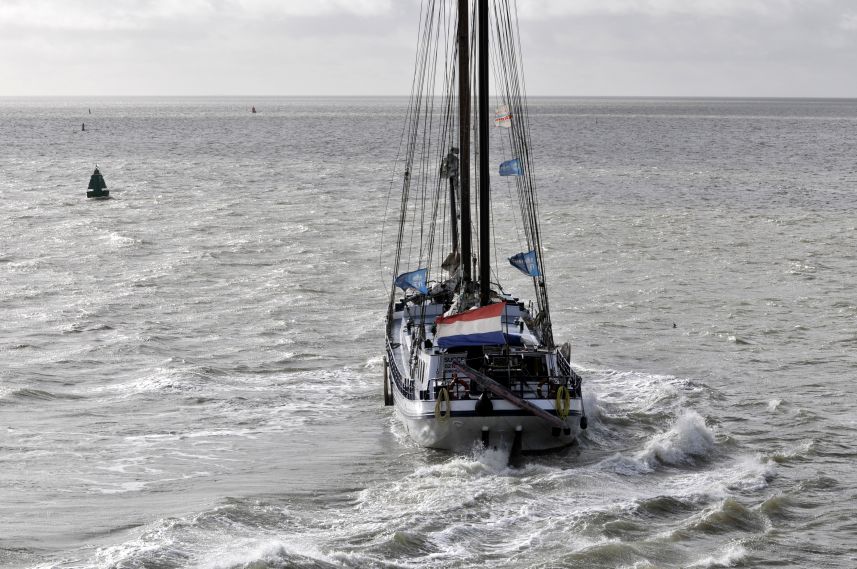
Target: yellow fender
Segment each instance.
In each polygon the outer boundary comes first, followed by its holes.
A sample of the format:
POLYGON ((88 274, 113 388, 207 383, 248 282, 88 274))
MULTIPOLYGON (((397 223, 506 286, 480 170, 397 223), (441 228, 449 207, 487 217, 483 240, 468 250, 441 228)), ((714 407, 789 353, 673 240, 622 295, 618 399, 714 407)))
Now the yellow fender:
POLYGON ((570 415, 570 401, 571 397, 568 388, 564 386, 560 386, 557 390, 556 395, 555 408, 559 418, 564 420, 570 415))
POLYGON ((442 387, 438 393, 437 400, 435 406, 434 413, 436 420, 443 422, 447 421, 451 414, 451 409, 450 396, 447 387, 442 387))

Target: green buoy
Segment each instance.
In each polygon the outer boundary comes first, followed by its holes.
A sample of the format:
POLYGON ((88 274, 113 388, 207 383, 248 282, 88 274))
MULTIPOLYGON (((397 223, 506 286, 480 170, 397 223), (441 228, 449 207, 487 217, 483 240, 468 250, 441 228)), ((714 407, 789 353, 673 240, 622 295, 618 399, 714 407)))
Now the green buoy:
POLYGON ((109 191, 104 180, 103 176, 96 165, 95 169, 90 179, 87 194, 87 198, 105 198, 109 197, 109 191))

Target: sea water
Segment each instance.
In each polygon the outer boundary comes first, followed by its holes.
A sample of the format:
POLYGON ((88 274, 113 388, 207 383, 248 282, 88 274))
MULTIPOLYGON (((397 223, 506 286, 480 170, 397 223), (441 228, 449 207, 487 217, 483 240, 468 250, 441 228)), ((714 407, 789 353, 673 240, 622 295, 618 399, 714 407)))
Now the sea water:
MULTIPOLYGON (((510 469, 502 449, 456 455, 416 447, 382 400, 383 323, 390 280, 388 250, 397 197, 394 164, 407 103, 405 99, 194 98, 0 99, 0 566, 12 568, 553 567, 853 567, 857 564, 855 402, 857 369, 857 100, 532 99, 529 116, 555 337, 571 343, 573 364, 582 373, 589 426, 577 445, 561 453, 527 458, 522 468, 510 469), (86 200, 86 184, 97 162, 113 199, 86 200)), ((529 298, 528 282, 503 265, 517 245, 511 231, 497 236, 497 263, 511 293, 529 298)), ((506 180, 495 179, 495 216, 514 210, 506 180)))

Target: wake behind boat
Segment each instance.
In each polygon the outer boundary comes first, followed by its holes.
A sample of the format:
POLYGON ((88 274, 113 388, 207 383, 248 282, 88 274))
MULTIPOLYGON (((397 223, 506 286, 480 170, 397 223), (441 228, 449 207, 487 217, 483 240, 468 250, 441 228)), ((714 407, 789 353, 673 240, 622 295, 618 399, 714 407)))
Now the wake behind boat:
POLYGON ((568 446, 586 426, 580 376, 570 367, 567 350, 560 350, 553 338, 539 227, 538 203, 533 175, 514 6, 502 1, 491 15, 486 0, 425 3, 416 71, 403 140, 404 150, 397 172, 401 191, 391 289, 386 321, 385 404, 392 405, 410 437, 422 446, 466 452, 476 446, 505 445, 513 451, 542 451, 568 446), (492 121, 509 154, 499 165, 499 174, 512 182, 518 198, 514 225, 492 222, 501 212, 493 210, 490 189, 490 125, 492 121), (508 261, 532 281, 535 302, 525 302, 504 291, 492 263, 492 236, 502 231, 504 244, 514 239, 517 230, 519 244, 508 261), (499 88, 496 112, 489 111, 489 75, 492 71, 499 88), (477 17, 475 42, 471 42, 471 12, 477 17), (477 181, 478 195, 471 196, 471 174, 477 181), (477 144, 471 145, 471 125, 478 129, 477 144), (478 103, 471 113, 471 96, 475 90, 478 103), (471 60, 478 61, 475 77, 471 76, 471 60), (478 158, 478 166, 471 171, 472 156, 478 158))

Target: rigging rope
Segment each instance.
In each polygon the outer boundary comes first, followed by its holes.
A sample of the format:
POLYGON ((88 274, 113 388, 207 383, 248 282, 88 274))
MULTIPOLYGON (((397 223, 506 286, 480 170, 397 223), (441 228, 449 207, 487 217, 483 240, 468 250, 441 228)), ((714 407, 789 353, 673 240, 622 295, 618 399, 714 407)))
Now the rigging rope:
MULTIPOLYGON (((397 160, 403 160, 400 208, 393 276, 400 274, 403 269, 427 268, 427 280, 438 278, 444 260, 451 249, 452 233, 457 230, 458 222, 450 217, 448 178, 439 175, 442 162, 458 139, 455 111, 462 104, 456 98, 457 13, 451 0, 422 0, 420 24, 422 32, 419 39, 410 99, 397 160)), ((502 145, 522 164, 523 175, 513 179, 523 227, 515 223, 515 232, 519 241, 524 240, 527 249, 536 251, 541 276, 533 277, 536 304, 540 321, 539 330, 542 340, 552 348, 553 342, 545 281, 545 263, 538 223, 539 209, 530 151, 531 135, 523 77, 516 0, 490 0, 492 7, 490 52, 497 99, 512 112, 511 129, 503 129, 508 138, 502 145)), ((473 61, 476 50, 476 4, 471 2, 471 27, 469 51, 473 61)), ((497 228, 492 228, 494 264, 490 280, 499 282, 497 228)), ((479 202, 475 199, 471 206, 472 219, 461 218, 460 224, 471 224, 479 215, 479 202)), ((479 251, 479 231, 472 231, 472 251, 479 251)), ((474 166, 472 173, 473 188, 478 188, 479 172, 474 166)), ((475 64, 471 69, 469 81, 475 87, 477 70, 475 64)), ((471 127, 476 132, 479 118, 474 111, 471 127)), ((475 140, 474 165, 478 164, 479 143, 475 140)), ((396 294, 394 286, 390 292, 391 306, 396 294)), ((511 180, 505 182, 511 199, 511 180)), ((493 222, 496 218, 492 207, 489 213, 493 222)), ((472 259, 461 258, 460 263, 471 263, 472 259)))

